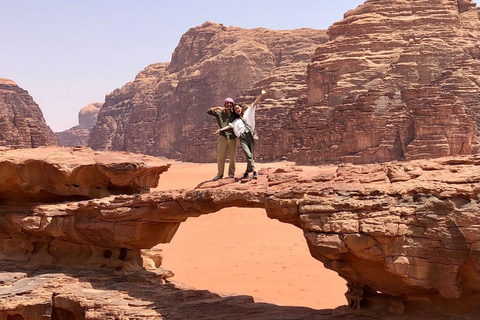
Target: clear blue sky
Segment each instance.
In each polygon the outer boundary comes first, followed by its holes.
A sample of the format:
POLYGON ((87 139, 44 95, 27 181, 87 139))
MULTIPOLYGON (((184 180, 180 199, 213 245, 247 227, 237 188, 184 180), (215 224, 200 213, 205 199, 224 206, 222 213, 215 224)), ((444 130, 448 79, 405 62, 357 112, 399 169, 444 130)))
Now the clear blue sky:
POLYGON ((345 12, 362 4, 365 0, 244 0, 240 1, 196 0, 75 0, 0 0, 0 28, 1 40, 0 61, 0 77, 11 79, 30 93, 43 112, 48 125, 55 131, 61 131, 78 124, 77 114, 80 109, 92 102, 103 102, 105 96, 115 89, 134 79, 137 73, 151 63, 168 62, 183 33, 189 29, 208 21, 246 28, 263 27, 276 30, 296 29, 304 27, 326 29, 334 22, 343 18, 345 12))

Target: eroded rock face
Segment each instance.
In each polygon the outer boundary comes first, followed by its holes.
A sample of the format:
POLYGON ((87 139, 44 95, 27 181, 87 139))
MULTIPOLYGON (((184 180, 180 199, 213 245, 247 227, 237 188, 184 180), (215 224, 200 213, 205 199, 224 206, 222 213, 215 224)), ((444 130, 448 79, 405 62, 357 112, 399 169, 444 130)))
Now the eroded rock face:
MULTIPOLYGON (((239 319, 243 320, 260 319, 293 319, 326 320, 331 319, 331 312, 300 307, 279 306, 267 303, 255 303, 251 296, 223 296, 204 290, 198 290, 174 283, 163 284, 162 276, 151 272, 142 271, 126 275, 116 275, 101 269, 94 272, 77 269, 58 269, 54 276, 51 270, 39 268, 21 268, 22 272, 8 272, 9 277, 3 277, 0 272, 0 320, 22 320, 55 319, 69 320, 78 319, 98 320, 113 319, 133 320, 192 319, 239 319), (3 286, 8 286, 6 291, 3 286)), ((361 317, 355 319, 367 319, 361 317)), ((348 317, 343 319, 353 319, 348 317)))
POLYGON ((363 314, 373 313, 385 317, 402 314, 410 318, 425 314, 440 320, 460 315, 468 319, 479 311, 480 227, 478 202, 480 191, 480 158, 476 156, 459 156, 406 162, 392 162, 365 166, 347 164, 326 166, 304 172, 296 167, 263 169, 258 180, 244 182, 227 179, 205 183, 193 190, 168 191, 134 195, 113 195, 105 198, 74 202, 0 207, 0 257, 10 264, 35 265, 53 265, 114 268, 124 271, 137 271, 148 265, 153 271, 162 264, 158 253, 145 251, 157 244, 171 241, 180 223, 188 218, 215 212, 226 207, 264 207, 269 217, 297 226, 303 230, 312 255, 348 281, 347 300, 351 309, 363 314))
MULTIPOLYGON (((150 65, 137 75, 134 81, 108 95, 99 115, 88 145, 97 150, 125 150, 138 153, 161 155, 188 161, 204 162, 216 160, 216 138, 211 134, 217 127, 215 119, 205 113, 208 108, 222 104, 226 97, 236 98, 243 94, 239 101, 252 102, 263 86, 269 87, 269 100, 265 100, 265 106, 279 106, 275 118, 283 119, 286 112, 293 107, 300 94, 306 92, 306 67, 316 47, 327 40, 324 30, 303 29, 284 31, 277 31, 265 29, 245 29, 207 22, 202 25, 188 30, 182 37, 172 56, 171 62, 150 65)), ((267 117, 273 115, 264 108, 267 117)), ((274 141, 270 132, 269 140, 274 141)))
POLYGON ((0 205, 7 204, 23 204, 37 202, 59 202, 63 200, 79 198, 99 198, 121 193, 127 194, 148 192, 150 188, 157 186, 160 174, 168 169, 170 165, 164 159, 141 155, 134 155, 126 153, 96 152, 88 148, 81 148, 42 147, 35 149, 12 149, 6 148, 0 149, 0 205))
POLYGON ((479 42, 479 10, 472 0, 446 1, 433 1, 382 0, 369 1, 346 13, 344 19, 335 23, 328 29, 329 41, 318 47, 308 67, 308 104, 291 116, 298 122, 286 129, 297 131, 304 129, 303 140, 291 157, 300 163, 341 162, 364 163, 417 159, 479 152, 479 75, 480 65, 479 42))
POLYGON ((174 53, 170 64, 158 64, 147 67, 134 81, 111 93, 90 141, 93 149, 126 150, 197 162, 216 160, 215 142, 211 134, 215 127, 215 121, 205 115, 206 108, 219 104, 228 95, 240 102, 251 103, 263 87, 269 91, 257 112, 257 130, 261 138, 256 149, 258 161, 291 160, 303 164, 337 163, 342 162, 367 163, 428 158, 462 154, 473 154, 479 151, 479 72, 480 68, 478 8, 472 0, 413 1, 403 0, 370 1, 346 13, 344 19, 331 26, 328 31, 328 41, 323 31, 309 30, 275 31, 263 29, 248 30, 206 23, 185 33, 174 53))
POLYGON ((55 132, 60 142, 61 146, 70 147, 74 147, 87 146, 90 134, 90 130, 77 125, 67 130, 60 132, 55 132))
POLYGON ((14 81, 4 78, 0 78, 0 146, 10 146, 20 148, 34 148, 42 146, 59 146, 59 140, 44 120, 43 113, 28 92, 19 87, 14 81))
POLYGON ((88 105, 80 110, 78 115, 79 125, 73 127, 67 130, 60 132, 55 133, 58 137, 61 145, 68 147, 87 146, 91 130, 95 124, 98 114, 103 103, 96 102, 88 105))
POLYGON ((300 226, 304 231, 312 256, 324 262, 325 266, 338 272, 349 284, 348 300, 352 308, 378 308, 382 305, 395 314, 421 309, 433 314, 447 314, 455 310, 460 313, 479 309, 479 253, 480 227, 478 201, 480 185, 479 157, 461 158, 446 158, 429 161, 422 160, 405 163, 390 163, 366 166, 340 165, 334 173, 325 171, 304 180, 296 178, 295 184, 291 184, 291 178, 279 174, 268 177, 271 185, 270 192, 279 191, 266 199, 267 214, 271 217, 300 226))

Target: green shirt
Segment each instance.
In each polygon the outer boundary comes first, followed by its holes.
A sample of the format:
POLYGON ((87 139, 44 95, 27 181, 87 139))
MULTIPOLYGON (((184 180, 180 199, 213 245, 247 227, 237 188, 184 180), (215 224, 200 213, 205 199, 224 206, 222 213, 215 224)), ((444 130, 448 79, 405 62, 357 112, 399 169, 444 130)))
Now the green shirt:
MULTIPOLYGON (((229 116, 226 112, 219 110, 217 110, 213 111, 212 109, 208 109, 207 114, 214 116, 216 119, 220 128, 226 127, 227 126, 236 119, 234 115, 232 111, 229 116)), ((220 131, 220 135, 222 135, 228 138, 229 139, 233 139, 237 138, 234 133, 232 128, 229 129, 221 132, 220 131)))

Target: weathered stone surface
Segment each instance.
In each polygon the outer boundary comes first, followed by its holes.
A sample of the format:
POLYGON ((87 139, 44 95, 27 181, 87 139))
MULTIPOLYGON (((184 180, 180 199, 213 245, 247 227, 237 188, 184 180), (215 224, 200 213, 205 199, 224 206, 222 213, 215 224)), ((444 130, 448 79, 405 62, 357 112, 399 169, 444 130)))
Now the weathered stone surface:
POLYGON ((79 111, 78 117, 79 121, 79 125, 73 127, 67 130, 60 132, 55 133, 58 137, 62 146, 72 147, 83 146, 87 146, 91 130, 95 124, 98 114, 103 103, 97 103, 99 102, 90 104, 79 111))
MULTIPOLYGON (((111 319, 147 319, 151 320, 172 319, 182 320, 187 319, 301 319, 324 320, 331 319, 332 310, 314 310, 309 308, 281 306, 265 303, 254 303, 253 298, 249 296, 223 296, 204 290, 198 290, 174 283, 164 284, 162 277, 153 273, 144 271, 133 274, 113 274, 104 270, 90 271, 79 269, 58 269, 54 271, 47 268, 30 268, 20 267, 30 274, 28 278, 16 279, 8 287, 0 285, 0 319, 4 320, 77 319, 100 320, 111 319)), ((347 316, 339 319, 364 319, 355 317, 347 316)), ((9 271, 8 267, 0 266, 0 270, 9 271)))
MULTIPOLYGON (((161 264, 161 253, 142 252, 158 243, 167 242, 173 237, 179 224, 188 218, 215 212, 228 206, 247 207, 265 207, 268 217, 301 227, 312 255, 348 281, 347 299, 350 307, 361 314, 374 314, 389 317, 403 314, 409 318, 423 314, 439 319, 461 316, 468 320, 479 312, 480 268, 480 227, 478 202, 480 191, 479 156, 459 156, 406 162, 392 162, 365 166, 347 164, 321 167, 304 172, 296 168, 273 168, 260 171, 259 179, 244 183, 227 179, 216 182, 206 182, 193 190, 167 191, 136 195, 120 195, 77 202, 24 206, 2 206, 0 214, 0 256, 2 260, 30 265, 81 265, 85 267, 113 267, 124 272, 139 270, 146 266, 153 270, 161 264)), ((161 271, 163 278, 171 276, 161 271)), ((337 310, 337 316, 345 311, 337 310)))
POLYGON ((42 112, 28 92, 20 88, 14 81, 4 78, 0 78, 0 146, 11 146, 21 148, 34 148, 42 146, 54 146, 59 145, 59 140, 44 120, 42 112))
POLYGON ((190 29, 182 38, 169 63, 149 66, 134 81, 111 93, 89 143, 95 149, 124 150, 165 156, 190 161, 215 161, 215 142, 211 135, 216 123, 205 115, 205 108, 219 104, 228 95, 241 102, 251 103, 263 87, 269 91, 257 112, 259 140, 256 150, 258 160, 271 161, 285 159, 307 164, 348 162, 367 163, 416 159, 475 153, 479 151, 478 131, 480 62, 478 9, 472 0, 450 0, 434 1, 382 0, 368 2, 345 14, 345 18, 329 27, 327 42, 324 31, 312 30, 275 31, 263 29, 248 30, 209 23, 190 29))
MULTIPOLYGON (((306 93, 306 67, 316 47, 327 40, 324 30, 303 29, 284 31, 275 31, 262 28, 254 29, 245 29, 207 22, 202 25, 188 30, 182 37, 172 56, 171 62, 151 65, 137 75, 134 81, 108 95, 91 135, 89 146, 97 150, 126 150, 132 152, 166 156, 183 160, 202 162, 216 160, 216 148, 215 137, 211 134, 216 128, 216 121, 205 113, 208 108, 221 104, 226 97, 236 98, 245 93, 239 100, 251 103, 260 90, 264 86, 269 88, 269 94, 264 106, 282 106, 275 111, 262 107, 260 113, 265 112, 266 116, 281 119, 294 104, 301 93, 306 93)), ((275 141, 272 135, 269 141, 275 141)))
POLYGON ((57 202, 69 199, 84 199, 105 197, 111 194, 148 192, 150 188, 157 186, 160 174, 168 169, 170 165, 162 158, 125 153, 101 152, 95 152, 88 148, 41 147, 34 149, 0 149, 0 204, 22 204, 34 202, 57 202))
POLYGON ((329 41, 318 47, 308 67, 308 103, 304 106, 299 106, 292 116, 296 121, 285 130, 298 132, 303 131, 302 140, 290 159, 303 163, 336 162, 369 163, 396 160, 417 159, 479 152, 479 85, 480 55, 479 10, 472 0, 451 1, 447 0, 435 1, 380 0, 370 1, 346 13, 344 19, 335 23, 328 29, 329 41))
POLYGON ((90 134, 90 130, 77 125, 67 130, 60 132, 55 132, 60 142, 60 146, 71 147, 87 146, 90 134))

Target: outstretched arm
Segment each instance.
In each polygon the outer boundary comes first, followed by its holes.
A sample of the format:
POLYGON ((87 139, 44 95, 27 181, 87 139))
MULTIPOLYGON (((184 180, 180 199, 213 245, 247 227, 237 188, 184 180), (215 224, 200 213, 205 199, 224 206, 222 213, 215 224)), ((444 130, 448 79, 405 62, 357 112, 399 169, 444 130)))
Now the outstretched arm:
POLYGON ((254 107, 259 103, 261 99, 267 92, 265 89, 262 89, 261 93, 256 99, 253 103, 252 106, 254 107))
POLYGON ((212 134, 216 134, 223 131, 227 130, 231 128, 230 126, 226 126, 220 129, 218 129, 212 134))

